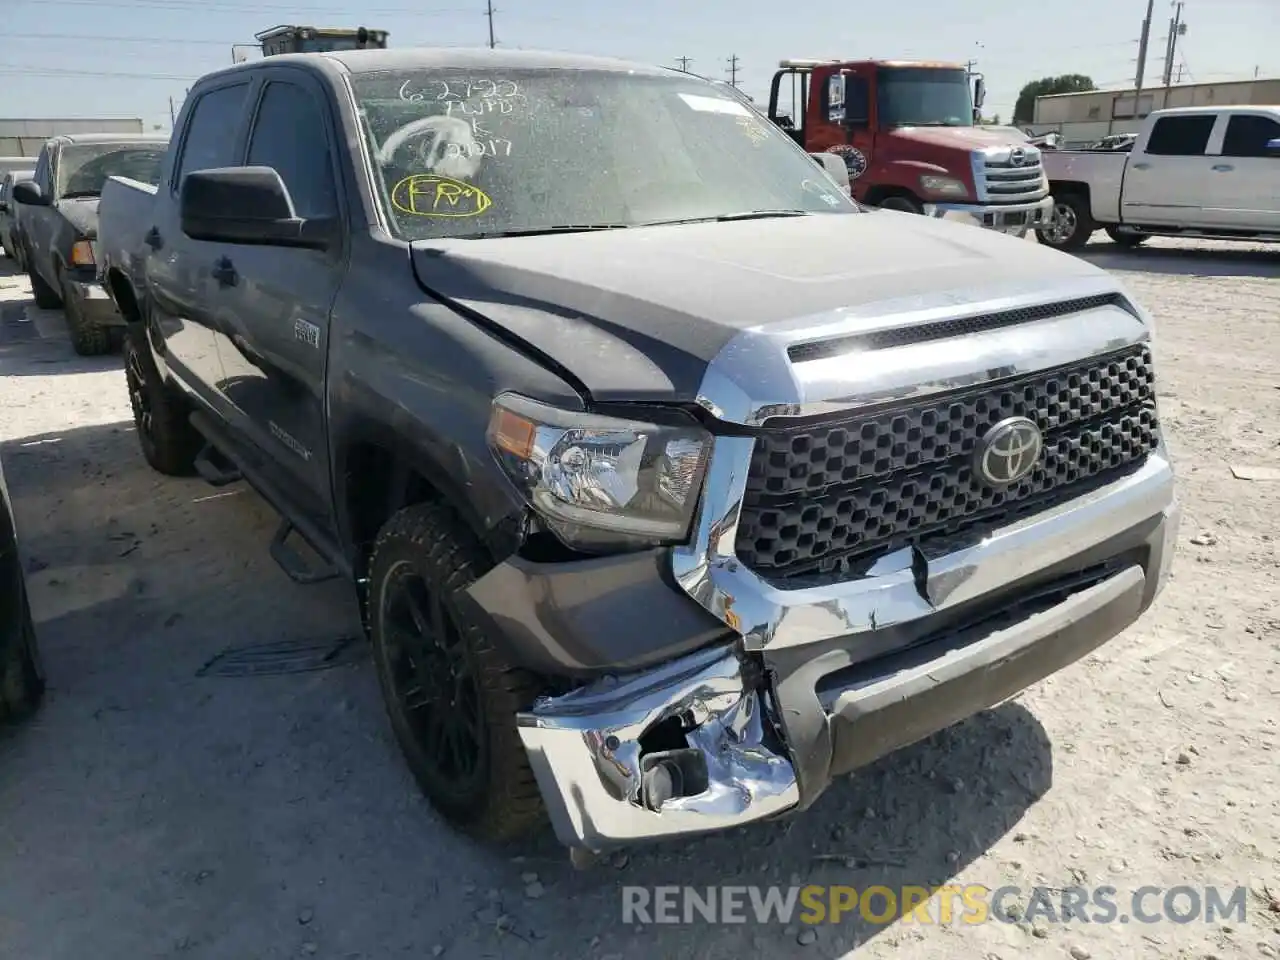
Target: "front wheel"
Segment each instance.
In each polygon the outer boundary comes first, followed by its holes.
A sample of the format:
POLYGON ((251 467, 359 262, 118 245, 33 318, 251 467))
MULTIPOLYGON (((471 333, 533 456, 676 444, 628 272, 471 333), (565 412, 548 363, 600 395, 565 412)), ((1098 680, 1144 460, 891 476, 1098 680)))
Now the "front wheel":
POLYGON ((27 271, 31 286, 34 300, 37 307, 44 309, 56 309, 62 306, 62 300, 57 290, 48 284, 28 261, 27 271))
POLYGON ((1037 238, 1039 242, 1057 249, 1068 250, 1079 249, 1085 245, 1096 228, 1091 212, 1088 198, 1082 195, 1069 194, 1054 199, 1054 209, 1049 223, 1037 229, 1037 238))
POLYGON ((893 195, 885 198, 876 205, 881 209, 892 210, 920 215, 924 213, 922 204, 914 198, 906 195, 893 195))
POLYGON ((455 827, 484 841, 505 841, 525 833, 543 819, 540 795, 516 726, 516 713, 528 707, 541 690, 534 678, 507 662, 483 629, 454 598, 492 565, 481 545, 445 506, 423 503, 400 510, 380 530, 369 565, 369 621, 375 664, 392 728, 412 774, 435 808, 455 827))
POLYGON ((110 352, 113 343, 110 330, 87 318, 68 281, 64 278, 62 284, 62 299, 72 345, 75 352, 82 356, 97 356, 110 352))
POLYGON ((36 709, 43 695, 45 686, 36 637, 24 586, 20 585, 18 617, 10 624, 0 624, 0 629, 9 635, 0 636, 0 722, 19 721, 31 715, 36 709))

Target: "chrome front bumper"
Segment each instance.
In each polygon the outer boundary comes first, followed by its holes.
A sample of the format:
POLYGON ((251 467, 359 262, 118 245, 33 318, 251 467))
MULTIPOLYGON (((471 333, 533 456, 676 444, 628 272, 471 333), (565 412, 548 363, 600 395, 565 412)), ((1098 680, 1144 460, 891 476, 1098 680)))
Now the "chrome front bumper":
POLYGON ((926 203, 923 210, 926 216, 969 224, 1019 234, 1043 225, 1051 218, 1053 209, 1052 197, 1048 196, 1038 201, 1016 204, 970 204, 926 203))
MULTIPOLYGON (((931 561, 926 600, 906 568, 828 587, 784 591, 769 587, 729 556, 683 572, 681 584, 739 630, 743 643, 706 650, 646 671, 595 682, 558 698, 545 698, 517 719, 557 835, 566 845, 598 851, 625 844, 718 830, 809 807, 833 778, 1002 701, 1097 648, 1127 627, 1150 605, 1167 580, 1180 518, 1170 465, 1161 450, 1134 473, 1090 494, 1007 527, 971 547, 931 561), (941 614, 986 597, 1017 604, 1021 597, 1008 586, 1084 557, 1117 560, 1105 576, 1014 622, 958 628, 902 653, 878 656, 875 647, 896 632, 889 628, 941 614), (683 764, 683 789, 653 790, 653 769, 666 763, 683 764), (679 726, 684 740, 644 743, 664 723, 679 726)), ((750 455, 732 440, 718 442, 710 481, 750 455)))

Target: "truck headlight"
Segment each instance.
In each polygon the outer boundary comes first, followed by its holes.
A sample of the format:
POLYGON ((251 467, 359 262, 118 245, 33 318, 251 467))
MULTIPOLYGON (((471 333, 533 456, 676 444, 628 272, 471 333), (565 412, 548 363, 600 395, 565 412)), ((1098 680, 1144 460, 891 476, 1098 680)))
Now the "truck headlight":
POLYGON ((921 188, 924 192, 942 196, 961 197, 967 197, 969 193, 967 186, 963 181, 947 177, 932 175, 922 175, 919 180, 921 188))
POLYGON ((502 394, 494 402, 487 433, 488 443, 504 470, 521 490, 530 506, 562 541, 574 549, 604 550, 682 542, 688 538, 713 438, 695 423, 662 417, 663 422, 632 420, 562 410, 513 394, 502 394))

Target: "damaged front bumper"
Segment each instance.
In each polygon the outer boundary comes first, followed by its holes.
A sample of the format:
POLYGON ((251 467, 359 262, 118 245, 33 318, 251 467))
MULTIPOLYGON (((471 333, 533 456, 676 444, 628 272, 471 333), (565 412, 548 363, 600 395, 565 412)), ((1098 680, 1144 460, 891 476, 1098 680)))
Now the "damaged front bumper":
POLYGON ((776 740, 762 690, 744 679, 744 663, 732 649, 713 648, 629 677, 604 679, 557 698, 546 698, 518 717, 520 732, 558 837, 566 844, 596 850, 631 842, 712 831, 775 815, 798 805, 799 795, 794 768, 776 740))
MULTIPOLYGON (((518 718, 519 729, 558 837, 569 847, 599 851, 631 843, 714 831, 805 809, 838 777, 1007 699, 1093 651, 1132 624, 1152 602, 1167 579, 1180 517, 1169 462, 1159 453, 1133 474, 1086 496, 1010 525, 970 548, 932 563, 928 596, 921 596, 910 569, 812 590, 776 591, 750 583, 754 577, 730 556, 684 570, 684 590, 739 629, 737 639, 622 675, 595 680, 560 697, 544 698, 518 718)), ((689 597, 669 590, 671 605, 687 604, 689 597)))

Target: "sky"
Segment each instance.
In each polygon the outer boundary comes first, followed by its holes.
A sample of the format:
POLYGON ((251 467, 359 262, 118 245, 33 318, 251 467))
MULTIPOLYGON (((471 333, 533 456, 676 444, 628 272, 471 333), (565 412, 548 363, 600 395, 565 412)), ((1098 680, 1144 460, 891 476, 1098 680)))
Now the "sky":
MULTIPOLYGON (((989 88, 984 113, 1008 121, 1019 89, 1027 81, 1063 73, 1086 73, 1101 87, 1132 86, 1146 0, 1073 0, 1049 4, 1034 0, 897 0, 879 3, 819 0, 794 5, 770 0, 652 0, 648 5, 581 0, 495 0, 494 31, 498 46, 601 54, 672 65, 687 56, 691 72, 729 79, 729 57, 737 56, 739 86, 765 104, 770 80, 780 58, 921 58, 976 62, 989 88)), ((484 0, 301 0, 0 0, 6 42, 0 48, 0 117, 141 117, 149 129, 169 129, 170 97, 178 108, 186 90, 202 73, 231 63, 233 43, 252 43, 254 33, 280 23, 377 28, 389 31, 389 46, 484 46, 489 42, 484 0)), ((1275 42, 1280 0, 1186 0, 1182 18, 1188 25, 1175 60, 1185 82, 1280 76, 1280 45, 1275 42)), ((1155 0, 1146 82, 1160 78, 1171 0, 1155 0)))

